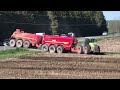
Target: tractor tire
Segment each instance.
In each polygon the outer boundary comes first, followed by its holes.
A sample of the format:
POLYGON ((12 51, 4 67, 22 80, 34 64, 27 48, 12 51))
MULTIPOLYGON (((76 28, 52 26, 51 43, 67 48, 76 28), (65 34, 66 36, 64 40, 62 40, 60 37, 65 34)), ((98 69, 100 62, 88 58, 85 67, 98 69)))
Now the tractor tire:
POLYGON ((79 51, 76 53, 80 54, 83 54, 83 47, 84 46, 80 45, 76 48, 79 48, 79 51))
POLYGON ((55 45, 51 45, 49 48, 49 52, 51 53, 55 53, 56 51, 56 46, 55 45))
POLYGON ((84 54, 90 54, 90 49, 91 49, 89 45, 85 45, 87 46, 84 46, 84 54))
POLYGON ((21 40, 17 40, 16 45, 16 47, 21 48, 23 45, 23 41, 21 40))
POLYGON ((100 52, 100 47, 97 45, 95 45, 94 49, 94 53, 99 54, 100 52))
POLYGON ((10 47, 15 47, 16 45, 16 40, 15 39, 11 39, 9 43, 10 47))
POLYGON ((23 47, 25 48, 29 48, 31 45, 31 43, 27 40, 26 39, 23 43, 23 47))
POLYGON ((48 52, 49 49, 47 44, 43 44, 41 48, 42 52, 48 52))
POLYGON ((63 46, 58 46, 57 49, 57 53, 63 53, 64 51, 64 50, 63 46))

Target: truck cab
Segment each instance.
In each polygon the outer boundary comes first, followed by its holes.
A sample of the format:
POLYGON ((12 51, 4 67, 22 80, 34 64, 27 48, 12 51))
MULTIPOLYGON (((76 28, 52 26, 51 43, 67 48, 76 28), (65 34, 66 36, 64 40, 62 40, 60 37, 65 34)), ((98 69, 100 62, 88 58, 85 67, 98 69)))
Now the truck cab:
POLYGON ((67 34, 69 35, 67 36, 71 37, 75 37, 75 34, 71 32, 67 34))

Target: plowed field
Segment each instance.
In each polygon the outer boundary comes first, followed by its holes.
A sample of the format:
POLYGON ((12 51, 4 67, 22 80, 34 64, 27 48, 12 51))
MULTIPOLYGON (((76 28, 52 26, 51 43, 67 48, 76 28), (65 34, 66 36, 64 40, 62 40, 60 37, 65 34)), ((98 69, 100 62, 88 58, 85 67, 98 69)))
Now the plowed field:
POLYGON ((109 78, 114 79, 120 78, 120 59, 119 61, 120 55, 116 57, 116 55, 106 55, 101 57, 101 55, 88 55, 70 54, 59 54, 61 55, 55 54, 37 54, 39 55, 25 56, 20 56, 16 58, 7 59, 3 61, 0 62, 0 78, 4 78, 9 79, 9 78, 16 79, 111 79, 109 78))

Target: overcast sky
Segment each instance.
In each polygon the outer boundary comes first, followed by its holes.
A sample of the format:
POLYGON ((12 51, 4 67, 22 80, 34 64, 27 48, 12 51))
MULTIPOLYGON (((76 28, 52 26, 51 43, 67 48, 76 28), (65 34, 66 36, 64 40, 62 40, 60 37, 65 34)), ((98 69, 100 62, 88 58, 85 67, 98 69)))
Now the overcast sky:
POLYGON ((113 19, 118 20, 119 19, 120 21, 120 11, 103 11, 104 17, 105 15, 106 20, 115 20, 113 19))

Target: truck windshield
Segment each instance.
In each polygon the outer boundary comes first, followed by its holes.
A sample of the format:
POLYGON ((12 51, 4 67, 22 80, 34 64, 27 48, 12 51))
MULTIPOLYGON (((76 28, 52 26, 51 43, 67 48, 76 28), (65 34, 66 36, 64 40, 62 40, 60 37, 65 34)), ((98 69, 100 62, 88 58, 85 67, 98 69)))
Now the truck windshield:
POLYGON ((73 33, 68 33, 68 36, 71 37, 75 36, 75 34, 73 33))

